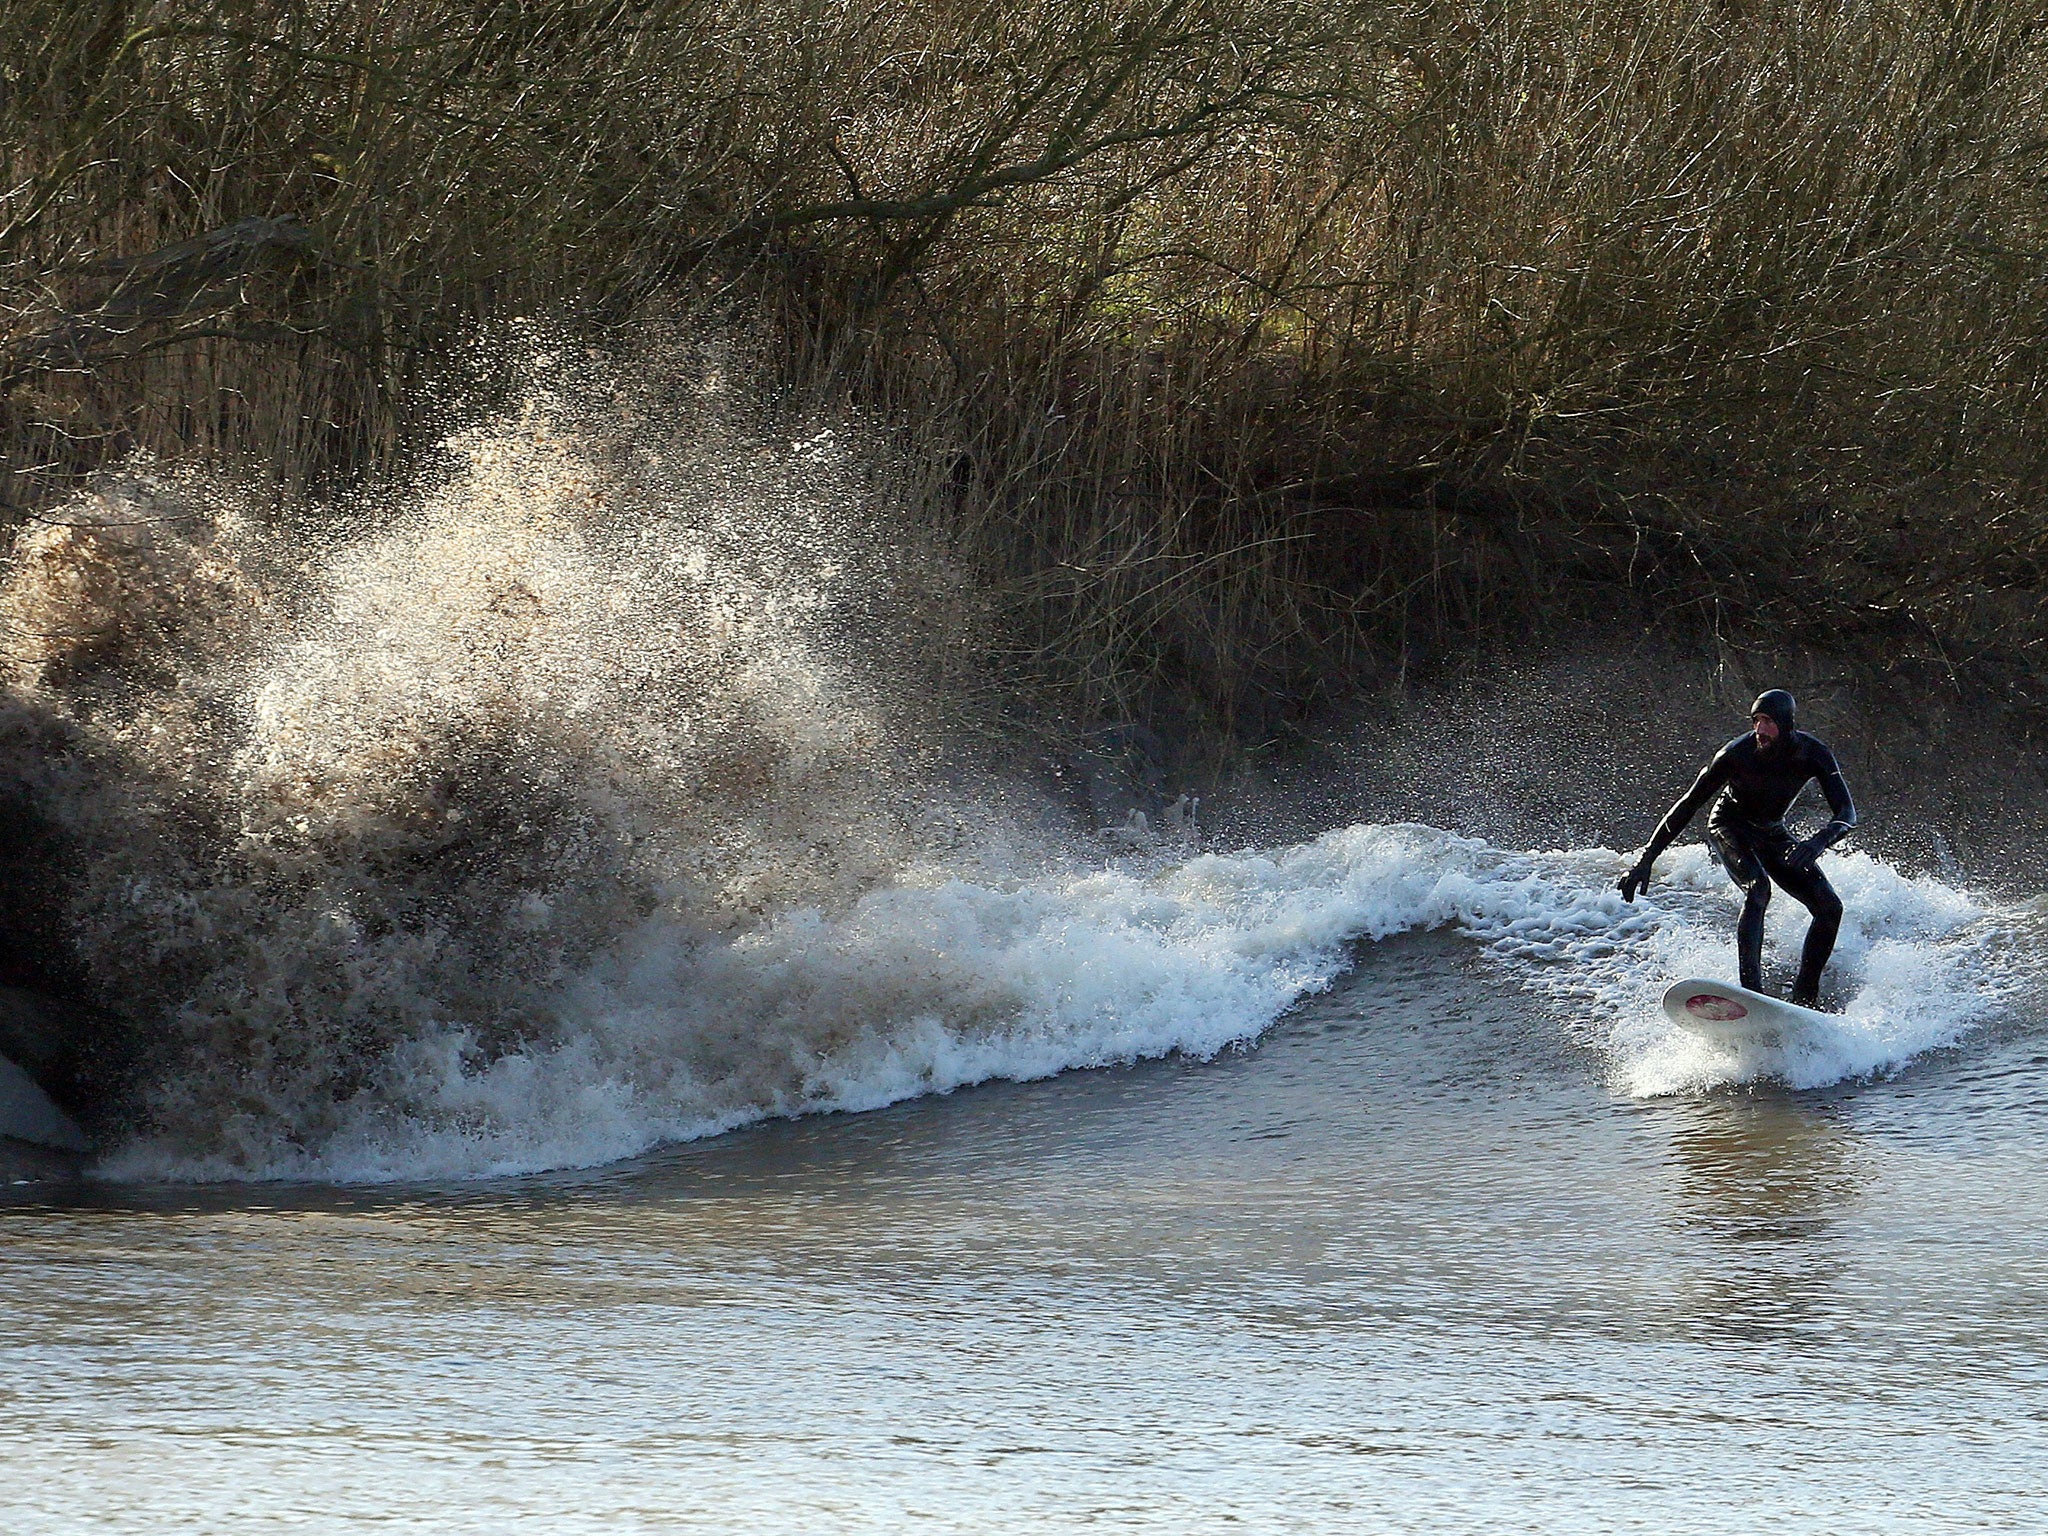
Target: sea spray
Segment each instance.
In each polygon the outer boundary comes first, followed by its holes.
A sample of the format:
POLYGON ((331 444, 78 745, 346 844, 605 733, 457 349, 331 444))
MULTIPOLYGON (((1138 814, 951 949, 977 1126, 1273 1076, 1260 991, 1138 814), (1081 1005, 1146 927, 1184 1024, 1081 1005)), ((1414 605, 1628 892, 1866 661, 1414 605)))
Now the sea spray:
POLYGON ((825 429, 770 435, 733 403, 716 370, 621 397, 614 378, 538 394, 517 414, 449 440, 439 477, 416 492, 359 505, 278 509, 204 476, 139 464, 21 534, 0 601, 8 639, 12 755, 71 841, 65 919, 92 993, 138 1024, 150 1041, 146 1114, 157 1141, 226 1167, 267 1168, 276 1146, 319 1149, 359 1124, 365 1094, 403 1106, 401 1062, 459 1036, 467 1072, 524 1052, 577 1049, 583 1020, 563 1011, 563 989, 657 915, 676 944, 695 950, 799 908, 830 914, 925 858, 968 873, 985 852, 1011 870, 1032 867, 1032 829, 1010 835, 1002 791, 948 754, 969 712, 947 696, 965 603, 942 558, 892 522, 857 460, 825 429))

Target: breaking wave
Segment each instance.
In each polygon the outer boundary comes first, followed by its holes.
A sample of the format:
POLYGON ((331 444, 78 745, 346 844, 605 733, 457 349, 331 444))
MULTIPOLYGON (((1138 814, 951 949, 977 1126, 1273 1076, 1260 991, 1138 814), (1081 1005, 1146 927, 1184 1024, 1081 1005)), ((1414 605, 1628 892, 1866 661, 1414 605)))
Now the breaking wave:
POLYGON ((1885 1071, 1959 1038, 2027 974, 2008 962, 2002 922, 1938 882, 1908 880, 1857 854, 1840 861, 1850 910, 1837 976, 1846 1004, 1838 1024, 1781 1048, 1721 1050, 1666 1022, 1657 999, 1671 975, 1726 969, 1733 906, 1701 849, 1681 849, 1665 896, 1627 908, 1607 884, 1624 860, 1609 849, 1529 855, 1416 825, 1350 827, 1277 852, 1200 855, 1156 870, 1104 868, 997 888, 928 872, 867 893, 836 917, 801 909, 735 937, 704 938, 658 916, 639 925, 549 995, 550 1041, 484 1051, 482 1021, 424 1019, 346 1100, 326 1108, 317 1142, 305 1139, 305 1105, 273 1103, 232 1129, 233 1141, 203 1152, 156 1140, 111 1158, 107 1170, 120 1176, 390 1178, 497 1174, 603 1162, 770 1116, 863 1109, 992 1079, 1026 1079, 1180 1051, 1202 1056, 1255 1040, 1303 996, 1325 988, 1349 966, 1358 941, 1449 925, 1482 944, 1575 1039, 1604 1050, 1618 1091, 1658 1095, 1774 1076, 1802 1088, 1885 1071))
MULTIPOLYGON (((947 560, 892 511, 883 476, 828 430, 771 431, 734 400, 710 354, 681 382, 627 389, 616 373, 543 387, 521 415, 450 441, 436 485, 403 501, 282 511, 145 465, 21 536, 0 600, 12 671, 5 744, 77 854, 65 914, 94 994, 148 1032, 146 1129, 102 1162, 112 1177, 385 1179, 489 1175, 600 1163, 771 1116, 868 1107, 976 1082, 1246 1044, 1346 969, 1359 942, 1452 925, 1486 948, 1570 1034, 1604 1051, 1618 1092, 1667 1094, 1773 1075, 1803 1087, 1887 1070, 1959 1037, 2031 977, 2013 916, 1854 852, 1834 862, 1849 910, 1836 971, 1841 1023, 1782 1052, 1731 1057, 1668 1026, 1656 998, 1669 976, 1727 970, 1734 897, 1698 847, 1674 850, 1652 898, 1630 908, 1611 890, 1622 856, 1605 849, 1522 853, 1419 825, 1358 825, 1277 849, 1207 853, 1135 816, 1114 848, 1015 764, 1015 745, 960 701, 987 694, 988 618, 947 560)), ((1778 903, 1772 938, 1785 944, 1801 918, 1778 903)))

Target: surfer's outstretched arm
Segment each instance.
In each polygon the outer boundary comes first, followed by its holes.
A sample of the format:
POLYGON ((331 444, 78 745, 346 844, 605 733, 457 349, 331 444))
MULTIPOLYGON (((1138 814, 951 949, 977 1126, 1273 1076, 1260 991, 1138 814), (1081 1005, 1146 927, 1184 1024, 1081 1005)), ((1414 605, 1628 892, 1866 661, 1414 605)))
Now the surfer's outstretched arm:
POLYGON ((1638 891, 1647 886, 1655 860, 1707 801, 1727 783, 1730 775, 1729 751, 1724 747, 1698 775, 1692 785, 1663 817, 1634 867, 1620 880, 1619 887, 1624 899, 1632 903, 1638 891))
POLYGON ((1794 851, 1793 857, 1799 864, 1810 864, 1849 833, 1857 825, 1858 816, 1840 767, 1831 750, 1818 743, 1814 743, 1821 762, 1816 768, 1815 777, 1830 808, 1831 818, 1819 831, 1802 841, 1794 851))

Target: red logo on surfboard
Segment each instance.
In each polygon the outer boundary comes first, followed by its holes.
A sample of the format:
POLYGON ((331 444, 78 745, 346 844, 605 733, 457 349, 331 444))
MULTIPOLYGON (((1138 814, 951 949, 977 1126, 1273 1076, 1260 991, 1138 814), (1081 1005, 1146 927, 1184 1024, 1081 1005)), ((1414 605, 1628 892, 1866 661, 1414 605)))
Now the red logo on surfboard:
POLYGON ((1685 1006, 1687 1012, 1697 1019, 1714 1022, 1732 1022, 1746 1017, 1748 1011, 1739 1001, 1715 994, 1697 994, 1687 999, 1685 1006))

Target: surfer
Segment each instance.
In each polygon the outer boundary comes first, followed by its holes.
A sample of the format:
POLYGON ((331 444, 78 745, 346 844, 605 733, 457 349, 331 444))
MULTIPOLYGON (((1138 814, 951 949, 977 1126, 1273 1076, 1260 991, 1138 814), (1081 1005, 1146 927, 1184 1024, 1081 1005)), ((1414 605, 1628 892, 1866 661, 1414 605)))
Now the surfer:
POLYGON ((1740 985, 1761 992, 1763 928, 1773 881, 1808 909, 1811 920, 1790 1002, 1811 1008, 1817 1004, 1820 979, 1837 940, 1843 905, 1818 865, 1818 858, 1856 826, 1856 810, 1834 754, 1821 740, 1795 728, 1795 701, 1789 692, 1776 688, 1759 695, 1751 709, 1752 730, 1723 746, 1664 817, 1636 863, 1618 884, 1628 903, 1649 884, 1655 860, 1709 798, 1717 794, 1706 827, 1721 864, 1746 897, 1737 930, 1740 985), (1809 781, 1819 781, 1832 818, 1815 834, 1796 842, 1783 823, 1785 814, 1809 781))

